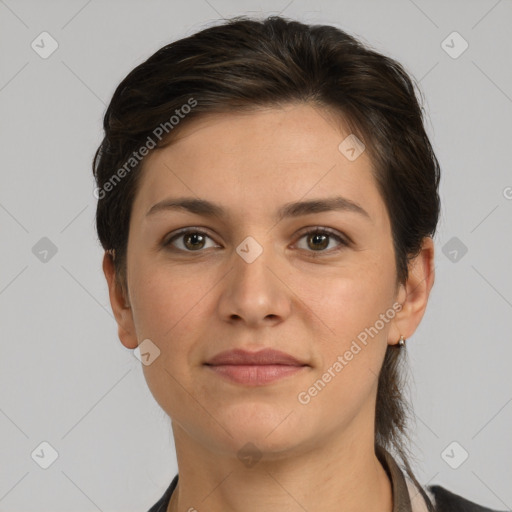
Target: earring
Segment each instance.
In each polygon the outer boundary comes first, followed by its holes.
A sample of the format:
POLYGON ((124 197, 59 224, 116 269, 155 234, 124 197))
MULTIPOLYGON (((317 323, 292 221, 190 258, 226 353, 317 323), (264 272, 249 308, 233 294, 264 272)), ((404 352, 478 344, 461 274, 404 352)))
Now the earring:
POLYGON ((401 335, 399 341, 398 340, 398 345, 401 349, 401 347, 405 347, 405 344, 406 340, 405 340, 403 335, 401 335))

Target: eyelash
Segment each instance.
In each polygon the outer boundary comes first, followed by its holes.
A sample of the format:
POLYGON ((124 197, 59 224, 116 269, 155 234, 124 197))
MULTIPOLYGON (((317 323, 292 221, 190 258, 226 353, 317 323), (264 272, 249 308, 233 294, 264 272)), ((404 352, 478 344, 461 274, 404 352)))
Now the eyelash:
MULTIPOLYGON (((339 242, 340 246, 334 249, 314 251, 302 249, 309 253, 312 258, 320 257, 327 254, 328 255, 335 253, 350 245, 348 241, 343 238, 334 231, 328 228, 319 227, 315 227, 310 230, 305 232, 300 235, 299 240, 300 240, 306 236, 313 234, 327 235, 332 238, 336 239, 339 242)), ((185 228, 177 233, 168 240, 163 242, 163 247, 173 250, 189 253, 200 253, 204 251, 203 249, 193 251, 172 247, 172 242, 179 238, 189 234, 199 234, 212 239, 206 232, 199 229, 191 228, 185 228)))

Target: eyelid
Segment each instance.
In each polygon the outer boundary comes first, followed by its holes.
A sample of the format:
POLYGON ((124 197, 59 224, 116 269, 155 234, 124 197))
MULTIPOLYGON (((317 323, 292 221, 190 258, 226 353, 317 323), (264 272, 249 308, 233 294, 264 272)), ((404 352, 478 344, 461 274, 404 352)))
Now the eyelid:
MULTIPOLYGON (((340 245, 339 247, 333 249, 320 251, 305 251, 314 256, 318 256, 331 254, 353 243, 350 237, 334 229, 318 225, 316 226, 307 226, 300 230, 296 236, 298 237, 298 241, 306 235, 319 233, 329 235, 329 236, 337 239, 340 245)), ((216 243, 214 239, 210 234, 207 228, 191 226, 180 229, 169 236, 164 238, 162 245, 165 247, 171 247, 178 252, 189 253, 200 253, 205 251, 202 249, 195 251, 186 251, 172 246, 171 243, 178 238, 189 233, 196 233, 204 235, 216 243)))
POLYGON ((326 234, 329 236, 338 240, 338 246, 334 248, 327 250, 316 251, 303 249, 309 256, 314 258, 323 256, 327 257, 340 251, 353 244, 353 242, 349 237, 334 229, 322 226, 308 226, 299 232, 298 236, 298 240, 309 234, 326 234))
MULTIPOLYGON (((198 233, 206 236, 212 240, 216 243, 213 237, 209 232, 207 228, 196 226, 187 226, 189 227, 182 228, 172 233, 168 236, 164 237, 162 244, 165 247, 171 245, 171 242, 180 237, 189 233, 198 233)), ((181 252, 187 252, 191 253, 196 252, 198 253, 203 251, 202 250, 198 251, 185 251, 181 250, 181 252)), ((178 251, 181 249, 174 248, 178 251)))
POLYGON ((318 232, 321 233, 325 233, 337 238, 343 242, 348 245, 353 243, 349 236, 335 229, 318 225, 316 226, 308 226, 304 228, 299 232, 298 236, 302 237, 303 236, 310 233, 314 233, 318 232))

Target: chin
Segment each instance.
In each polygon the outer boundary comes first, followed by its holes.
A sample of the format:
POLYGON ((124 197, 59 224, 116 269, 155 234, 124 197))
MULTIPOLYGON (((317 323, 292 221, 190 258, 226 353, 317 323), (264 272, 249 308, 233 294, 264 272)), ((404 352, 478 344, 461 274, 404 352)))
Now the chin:
POLYGON ((306 431, 296 411, 289 407, 280 407, 270 404, 251 404, 246 406, 239 405, 227 415, 219 416, 219 420, 231 434, 233 438, 228 438, 232 449, 238 449, 248 443, 252 443, 262 451, 277 452, 288 450, 296 445, 300 438, 304 436, 306 431))
POLYGON ((261 431, 254 430, 245 432, 240 431, 231 438, 224 438, 210 441, 218 447, 215 451, 229 457, 237 457, 243 464, 247 460, 252 461, 256 461, 262 458, 266 461, 285 459, 289 458, 290 454, 299 449, 301 441, 294 433, 289 431, 279 436, 268 436, 268 430, 264 433, 261 431))

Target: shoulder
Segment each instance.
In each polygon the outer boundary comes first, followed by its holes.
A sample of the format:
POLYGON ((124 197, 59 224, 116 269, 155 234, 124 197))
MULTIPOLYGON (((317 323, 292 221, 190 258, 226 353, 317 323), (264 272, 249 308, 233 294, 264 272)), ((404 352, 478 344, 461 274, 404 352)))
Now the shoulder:
POLYGON ((504 511, 499 511, 482 506, 466 499, 458 495, 439 485, 428 486, 429 494, 434 497, 436 512, 506 512, 504 511))

